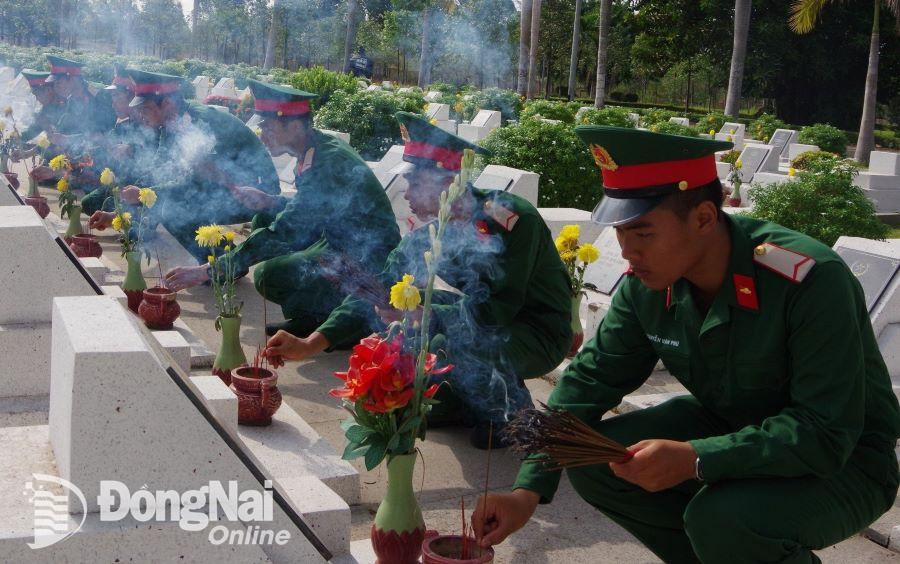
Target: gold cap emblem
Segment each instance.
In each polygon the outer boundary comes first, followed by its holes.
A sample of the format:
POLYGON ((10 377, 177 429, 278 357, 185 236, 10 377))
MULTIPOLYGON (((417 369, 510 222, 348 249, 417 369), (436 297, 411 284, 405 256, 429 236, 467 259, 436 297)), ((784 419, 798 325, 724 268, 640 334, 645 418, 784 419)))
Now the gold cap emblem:
POLYGON ((596 164, 600 169, 614 171, 619 168, 618 164, 614 161, 608 151, 601 146, 591 143, 590 148, 596 164))
POLYGON ((765 245, 760 245, 756 247, 755 246, 754 253, 755 255, 760 256, 767 254, 768 250, 767 246, 765 245))
POLYGON ((683 180, 678 183, 678 186, 679 190, 684 191, 688 189, 688 182, 684 180, 683 180))

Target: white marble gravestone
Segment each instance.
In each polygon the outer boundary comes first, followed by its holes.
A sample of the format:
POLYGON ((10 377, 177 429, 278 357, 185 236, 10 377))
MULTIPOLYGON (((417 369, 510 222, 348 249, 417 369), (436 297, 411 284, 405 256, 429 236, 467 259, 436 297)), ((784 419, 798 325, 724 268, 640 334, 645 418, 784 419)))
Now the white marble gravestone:
POLYGON ((779 156, 772 151, 772 147, 768 145, 747 144, 741 153, 739 158, 742 164, 742 168, 735 172, 741 176, 741 180, 746 184, 753 182, 754 176, 757 172, 762 171, 766 172, 777 171, 779 156))
POLYGON ((209 92, 209 96, 223 96, 233 98, 238 98, 239 96, 235 87, 234 79, 229 77, 222 77, 209 92))
MULTIPOLYGON (((865 190, 878 192, 873 198, 882 200, 891 199, 891 192, 895 193, 897 198, 900 198, 900 153, 881 151, 872 151, 870 155, 870 161, 868 170, 859 172, 853 181, 857 186, 865 190)), ((890 211, 896 211, 900 210, 899 206, 890 211)))
POLYGON ((477 143, 486 137, 493 130, 501 126, 501 112, 492 110, 480 110, 469 124, 463 123, 459 124, 458 129, 458 135, 469 142, 477 143))
POLYGON ((435 102, 442 98, 443 94, 439 91, 428 91, 424 97, 427 102, 435 102))
POLYGON ((536 173, 499 165, 487 165, 473 183, 476 188, 502 190, 523 198, 533 205, 537 206, 540 176, 536 173))
POLYGON ((796 143, 790 143, 788 146, 788 157, 789 161, 793 161, 797 156, 806 152, 818 151, 821 149, 815 145, 796 143))
POLYGON ((210 87, 210 81, 208 77, 203 75, 198 75, 193 79, 192 84, 195 90, 195 95, 196 99, 202 101, 209 95, 210 87))
MULTIPOLYGON (((95 518, 104 499, 99 497, 101 480, 116 480, 133 492, 143 489, 153 492, 198 490, 214 482, 229 488, 230 480, 238 492, 262 492, 267 480, 275 495, 271 521, 219 520, 226 527, 243 529, 252 523, 267 529, 290 531, 287 544, 254 547, 274 562, 323 562, 323 554, 311 542, 323 542, 309 531, 311 524, 305 507, 325 485, 312 479, 305 483, 307 490, 291 495, 235 433, 217 421, 199 390, 152 341, 139 321, 108 296, 58 299, 53 304, 52 386, 50 396, 49 437, 59 477, 78 485, 84 501, 69 491, 69 513, 95 518)), ((116 546, 97 546, 96 560, 112 561, 120 553, 116 546)), ((237 556, 230 548, 219 551, 226 562, 240 561, 256 555, 248 550, 237 556)), ((152 522, 154 527, 177 530, 177 521, 170 518, 152 522)), ((329 513, 349 517, 349 506, 338 502, 329 513)), ((56 562, 65 560, 65 543, 61 543, 56 562)), ((330 550, 349 550, 347 540, 330 550)), ((131 535, 147 535, 137 527, 131 535)))
POLYGON ((628 263, 621 255, 621 250, 616 237, 615 229, 611 227, 603 227, 602 231, 593 243, 597 248, 600 256, 596 262, 591 264, 585 272, 586 297, 582 310, 582 317, 585 327, 585 341, 589 340, 595 336, 600 323, 608 310, 613 296, 620 284, 628 267, 628 263))
POLYGON ((785 159, 788 157, 788 148, 790 144, 797 142, 798 134, 797 130, 783 129, 776 129, 767 143, 775 148, 774 149, 780 158, 785 159))
POLYGON ((863 289, 873 328, 882 354, 890 372, 896 395, 900 395, 900 239, 881 241, 842 236, 838 239, 833 248, 847 264, 851 271, 858 279, 863 289))
POLYGON ((689 119, 685 117, 671 117, 668 122, 675 124, 684 126, 689 127, 690 125, 689 119))
POLYGON ((427 106, 426 115, 427 119, 434 119, 440 121, 445 121, 450 119, 449 115, 450 107, 448 104, 436 103, 429 103, 427 106))
POLYGON ((735 150, 742 150, 743 148, 745 133, 745 125, 741 123, 729 122, 725 122, 716 137, 717 140, 728 141, 733 142, 735 150))
POLYGON ((12 186, 4 175, 0 175, 0 206, 20 206, 24 204, 20 196, 12 186))

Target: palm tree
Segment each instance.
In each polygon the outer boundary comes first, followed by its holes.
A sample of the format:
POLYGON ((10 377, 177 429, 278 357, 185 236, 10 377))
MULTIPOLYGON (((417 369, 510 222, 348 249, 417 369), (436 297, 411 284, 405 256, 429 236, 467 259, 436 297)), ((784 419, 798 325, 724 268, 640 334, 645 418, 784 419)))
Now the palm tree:
MULTIPOLYGON (((874 149, 874 133, 879 57, 880 35, 880 11, 883 6, 887 7, 897 20, 900 26, 900 0, 873 0, 873 20, 862 114, 854 158, 861 163, 868 164, 870 152, 874 149)), ((801 34, 811 31, 814 27, 826 3, 834 0, 795 0, 791 9, 790 27, 794 31, 801 34)))
POLYGON ((612 0, 601 0, 598 27, 599 34, 598 47, 595 98, 594 106, 599 109, 603 108, 605 104, 606 91, 607 59, 609 40, 609 34, 612 6, 612 0))
POLYGON ((532 0, 521 0, 520 27, 519 54, 517 80, 517 91, 520 96, 525 96, 527 92, 528 67, 530 55, 530 41, 531 37, 530 33, 532 13, 532 0))
POLYGON ((356 20, 358 8, 358 4, 357 0, 348 0, 347 5, 347 25, 344 50, 344 57, 343 72, 349 72, 351 50, 355 41, 356 31, 357 31, 356 20))
POLYGON ((741 97, 741 92, 745 61, 750 19, 752 0, 735 0, 734 31, 733 49, 725 111, 725 115, 737 118, 739 113, 741 97))
POLYGON ((581 21, 581 17, 583 5, 583 0, 576 0, 575 13, 573 27, 573 33, 570 62, 568 89, 568 96, 569 102, 575 98, 577 66, 580 45, 581 21))
POLYGON ((530 50, 528 70, 528 80, 526 98, 531 99, 539 92, 538 83, 539 81, 537 65, 537 55, 539 47, 539 43, 540 23, 542 0, 532 0, 532 7, 530 33, 530 50))
POLYGON ((275 43, 277 35, 278 23, 279 16, 281 9, 281 5, 279 0, 273 0, 272 17, 272 21, 269 30, 263 67, 266 70, 271 69, 274 64, 275 48, 275 43))
POLYGON ((418 80, 418 87, 424 89, 431 83, 432 49, 432 34, 436 9, 434 6, 429 5, 424 9, 420 60, 420 64, 418 80))

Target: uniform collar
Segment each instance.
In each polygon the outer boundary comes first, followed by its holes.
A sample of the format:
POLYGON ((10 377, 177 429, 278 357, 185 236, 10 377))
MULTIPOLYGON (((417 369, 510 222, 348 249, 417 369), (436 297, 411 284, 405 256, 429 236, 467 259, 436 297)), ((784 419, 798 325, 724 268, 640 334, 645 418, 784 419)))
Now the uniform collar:
MULTIPOLYGON (((756 314, 759 310, 758 293, 756 289, 755 267, 753 261, 754 246, 739 222, 727 215, 724 219, 728 227, 731 240, 731 248, 728 271, 721 287, 707 313, 706 318, 702 320, 701 333, 730 321, 731 307, 756 314)), ((682 278, 666 290, 666 307, 670 310, 678 310, 677 315, 699 316, 694 303, 689 282, 682 278)))

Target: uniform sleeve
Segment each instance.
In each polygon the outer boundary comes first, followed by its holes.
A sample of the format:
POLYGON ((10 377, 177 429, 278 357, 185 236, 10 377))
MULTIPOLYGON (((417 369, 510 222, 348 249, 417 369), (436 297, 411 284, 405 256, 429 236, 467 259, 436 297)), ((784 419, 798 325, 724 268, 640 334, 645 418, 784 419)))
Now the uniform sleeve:
POLYGON ((231 116, 216 116, 216 123, 221 124, 216 133, 216 152, 220 156, 216 165, 225 176, 238 184, 255 187, 269 194, 276 195, 280 193, 280 183, 271 157, 257 136, 240 120, 231 116))
MULTIPOLYGON (((575 358, 566 370, 548 400, 548 406, 568 411, 590 425, 596 426, 606 412, 619 404, 624 396, 634 391, 644 383, 651 373, 658 359, 634 311, 630 285, 638 282, 629 281, 614 295, 609 311, 603 319, 596 335, 575 358)), ((527 461, 522 464, 514 488, 523 488, 540 494, 542 503, 550 502, 558 486, 561 473, 542 470, 539 464, 527 461)))
POLYGON ((827 477, 839 471, 849 458, 863 430, 865 401, 865 364, 861 325, 868 322, 867 312, 858 304, 863 303, 862 289, 841 263, 825 263, 817 266, 788 306, 788 324, 789 406, 756 426, 748 426, 730 434, 691 441, 701 461, 706 481, 767 476, 792 477, 808 475, 827 477))

